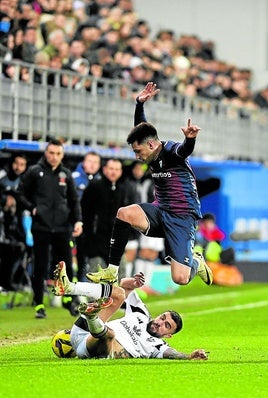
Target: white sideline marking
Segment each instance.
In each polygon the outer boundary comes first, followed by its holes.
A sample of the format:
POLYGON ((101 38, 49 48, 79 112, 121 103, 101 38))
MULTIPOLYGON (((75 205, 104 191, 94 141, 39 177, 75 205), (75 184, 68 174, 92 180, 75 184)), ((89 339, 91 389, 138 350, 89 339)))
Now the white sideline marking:
POLYGON ((236 305, 225 307, 221 307, 205 310, 204 310, 193 312, 182 314, 187 317, 190 316, 196 316, 207 314, 220 312, 237 311, 246 309, 250 309, 259 307, 263 307, 268 306, 268 301, 259 301, 261 302, 248 303, 246 304, 236 305))
POLYGON ((211 294, 194 296, 190 297, 186 297, 170 299, 165 301, 155 302, 152 303, 153 307, 154 306, 160 305, 158 306, 173 304, 177 304, 185 302, 189 303, 193 303, 203 301, 201 302, 208 301, 213 301, 219 299, 223 299, 240 297, 246 295, 248 295, 248 291, 244 291, 242 292, 228 292, 211 294))

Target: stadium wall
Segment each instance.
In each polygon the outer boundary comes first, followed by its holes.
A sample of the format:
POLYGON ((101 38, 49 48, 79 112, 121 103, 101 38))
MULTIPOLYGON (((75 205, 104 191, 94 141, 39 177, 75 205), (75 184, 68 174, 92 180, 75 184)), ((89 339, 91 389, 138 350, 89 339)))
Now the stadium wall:
POLYGON ((216 215, 217 223, 226 233, 226 238, 223 242, 224 247, 234 247, 238 261, 244 263, 256 263, 260 262, 268 264, 268 206, 267 195, 268 169, 261 164, 256 162, 223 161, 215 162, 209 162, 199 159, 194 158, 190 160, 198 181, 199 180, 207 180, 210 178, 218 178, 220 182, 219 189, 201 198, 202 210, 203 213, 210 212, 216 215))

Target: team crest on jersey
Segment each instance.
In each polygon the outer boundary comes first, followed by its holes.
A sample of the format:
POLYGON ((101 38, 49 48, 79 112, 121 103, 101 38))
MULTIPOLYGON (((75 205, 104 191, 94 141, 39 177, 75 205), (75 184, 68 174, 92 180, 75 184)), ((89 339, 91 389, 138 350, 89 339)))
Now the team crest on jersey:
POLYGON ((162 168, 163 166, 163 161, 161 159, 159 162, 159 167, 162 168))
POLYGON ((141 329, 136 326, 133 327, 133 333, 134 331, 136 335, 139 336, 141 335, 141 329))
POLYGON ((66 186, 66 180, 67 176, 65 172, 60 172, 59 175, 59 185, 62 186, 66 186))

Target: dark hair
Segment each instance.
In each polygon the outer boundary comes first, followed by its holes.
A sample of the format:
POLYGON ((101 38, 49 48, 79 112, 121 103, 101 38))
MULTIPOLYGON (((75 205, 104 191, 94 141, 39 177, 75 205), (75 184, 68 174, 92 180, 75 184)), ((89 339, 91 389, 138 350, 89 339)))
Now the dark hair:
POLYGON ((215 216, 211 213, 207 213, 203 215, 202 220, 210 220, 215 222, 216 220, 215 216))
POLYGON ((177 326, 175 331, 174 334, 179 332, 182 328, 183 326, 183 322, 181 316, 175 311, 171 310, 167 311, 170 313, 171 317, 176 324, 177 326))
POLYGON ((53 138, 51 138, 48 143, 46 147, 46 150, 50 145, 54 145, 63 147, 63 145, 61 141, 57 139, 53 138))
POLYGON ((129 144, 133 144, 136 140, 138 144, 142 143, 144 140, 150 137, 155 138, 153 139, 158 139, 157 131, 153 125, 147 122, 142 122, 135 126, 130 132, 127 138, 127 143, 129 144))
POLYGON ((17 152, 13 154, 11 158, 11 162, 13 163, 14 162, 16 158, 24 158, 22 159, 26 160, 26 162, 28 161, 27 157, 24 153, 18 152, 17 152))
POLYGON ((114 162, 118 162, 122 165, 120 166, 123 166, 123 164, 121 160, 122 159, 116 158, 109 158, 105 160, 104 165, 105 167, 108 163, 108 162, 112 161, 114 162))

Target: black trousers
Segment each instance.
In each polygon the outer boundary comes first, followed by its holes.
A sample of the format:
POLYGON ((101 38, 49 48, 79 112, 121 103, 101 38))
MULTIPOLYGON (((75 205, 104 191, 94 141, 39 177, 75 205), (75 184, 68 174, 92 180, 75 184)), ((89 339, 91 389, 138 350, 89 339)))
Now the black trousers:
POLYGON ((15 242, 1 242, 0 245, 0 286, 8 290, 13 290, 12 282, 13 284, 12 276, 14 273, 14 268, 17 262, 22 259, 23 251, 23 245, 15 242))
POLYGON ((78 270, 77 271, 77 277, 78 281, 82 281, 84 276, 85 276, 85 238, 83 234, 81 235, 75 239, 77 253, 76 254, 78 270))
POLYGON ((34 245, 33 249, 34 253, 34 263, 32 285, 34 295, 33 300, 36 305, 43 303, 44 287, 44 281, 48 278, 51 265, 55 265, 60 261, 65 261, 66 265, 67 275, 71 281, 73 277, 72 264, 72 254, 70 244, 71 236, 71 232, 55 232, 33 231, 33 235, 34 245))

